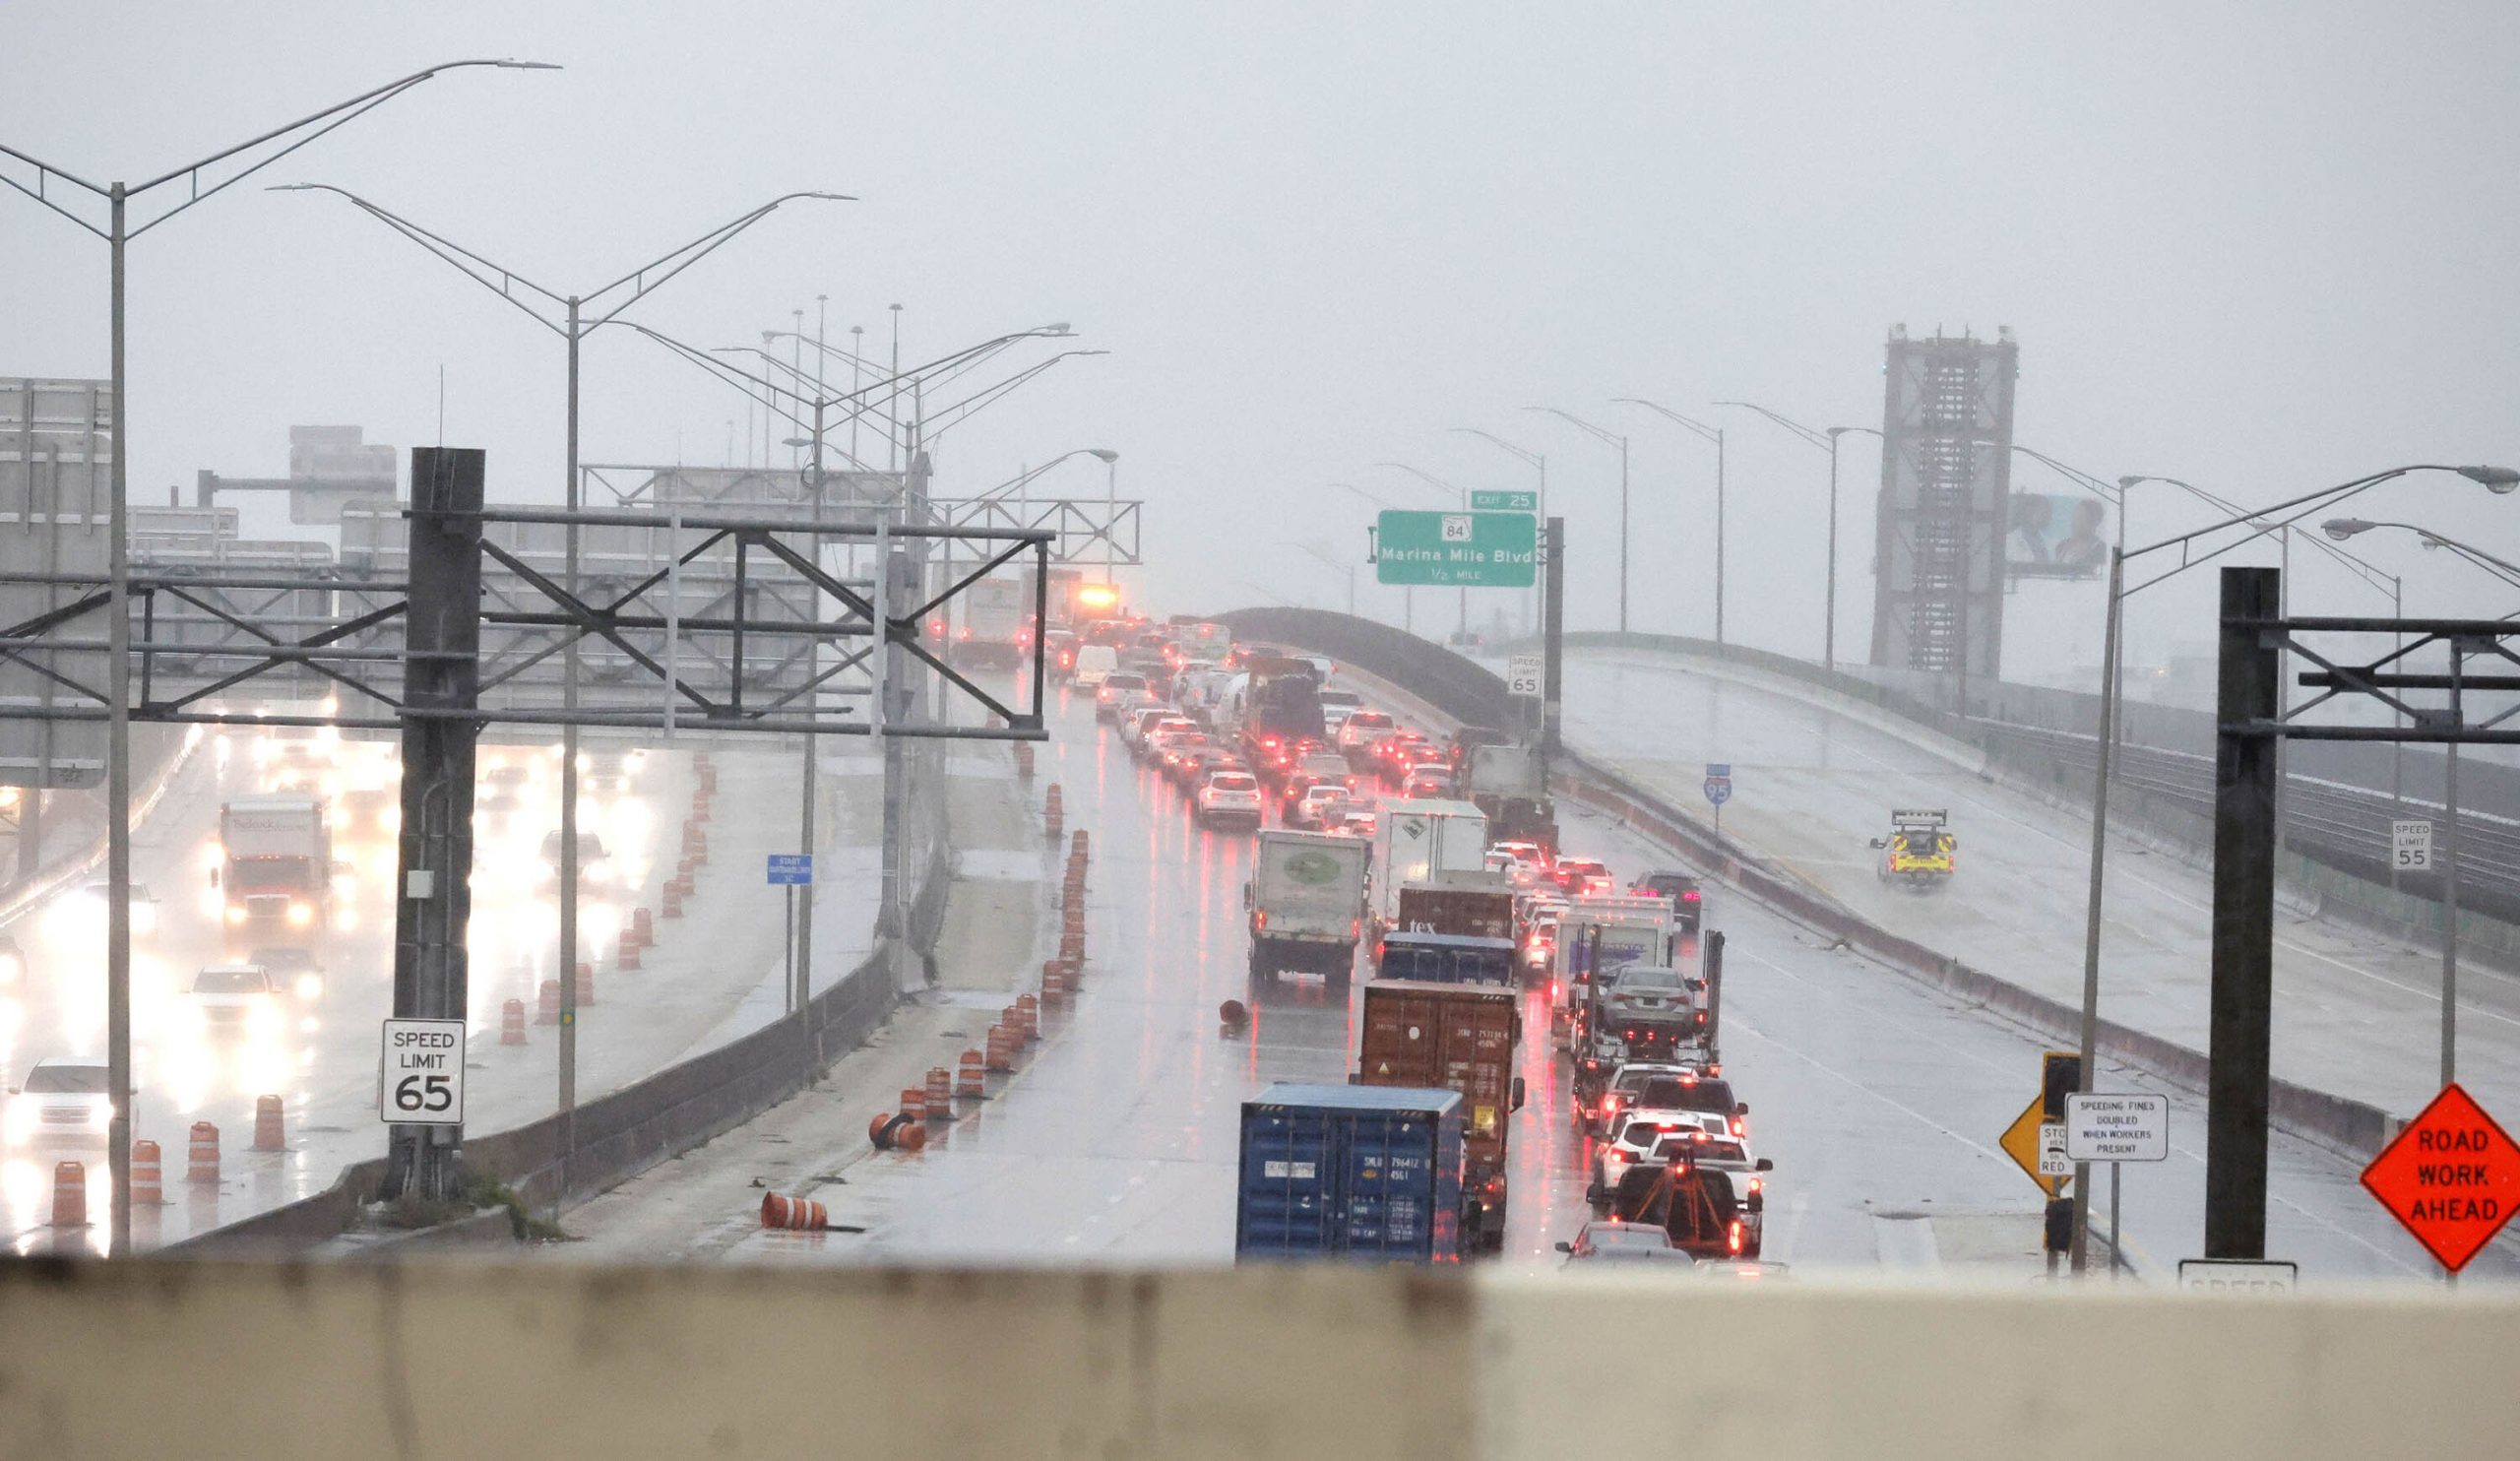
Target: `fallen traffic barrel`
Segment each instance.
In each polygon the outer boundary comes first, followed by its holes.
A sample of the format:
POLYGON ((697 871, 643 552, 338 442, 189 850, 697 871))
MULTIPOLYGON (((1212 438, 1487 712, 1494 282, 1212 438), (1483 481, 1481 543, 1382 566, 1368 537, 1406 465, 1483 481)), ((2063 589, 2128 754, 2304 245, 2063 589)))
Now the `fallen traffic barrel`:
POLYGON ((255 1112, 255 1132, 251 1150, 259 1152, 276 1152, 285 1150, 283 1098, 277 1095, 265 1095, 257 1098, 255 1112))
POLYGON ((881 1112, 871 1118, 868 1128, 870 1144, 878 1151, 891 1149, 893 1133, 901 1119, 899 1112, 881 1112))
POLYGON ((976 1100, 984 1097, 984 1057, 978 1049, 966 1049, 958 1059, 955 1093, 958 1097, 976 1100))
POLYGON ((197 1121, 189 1128, 189 1147, 186 1179, 188 1183, 217 1183, 220 1180, 220 1133, 215 1124, 205 1121, 197 1121))
POLYGON ((772 1192, 765 1195, 760 1210, 761 1225, 764 1229, 788 1231, 819 1231, 829 1227, 827 1210, 821 1202, 772 1192))
POLYGON ((136 1205, 157 1205, 163 1204, 161 1152, 158 1143, 144 1139, 133 1142, 130 1169, 131 1200, 136 1205))
POLYGON ((503 1002, 502 1011, 501 1042, 502 1046, 521 1046, 528 1043, 524 1000, 512 998, 503 1002))
POLYGON ((76 1161, 60 1161, 55 1165, 51 1226, 58 1228, 83 1228, 88 1226, 86 1206, 86 1177, 84 1164, 76 1161))
POLYGON ((915 1153, 923 1151, 926 1141, 926 1126, 922 1121, 908 1121, 899 1128, 894 1137, 895 1145, 899 1150, 915 1153))

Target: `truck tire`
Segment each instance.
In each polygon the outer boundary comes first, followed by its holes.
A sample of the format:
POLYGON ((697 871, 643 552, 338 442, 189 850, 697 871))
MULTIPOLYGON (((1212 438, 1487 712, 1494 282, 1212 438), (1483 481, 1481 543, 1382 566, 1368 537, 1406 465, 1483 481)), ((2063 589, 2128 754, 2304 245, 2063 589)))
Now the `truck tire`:
POLYGON ((1274 957, 1268 952, 1269 946, 1255 941, 1250 950, 1248 958, 1249 981, 1254 985, 1274 983, 1276 974, 1274 957))

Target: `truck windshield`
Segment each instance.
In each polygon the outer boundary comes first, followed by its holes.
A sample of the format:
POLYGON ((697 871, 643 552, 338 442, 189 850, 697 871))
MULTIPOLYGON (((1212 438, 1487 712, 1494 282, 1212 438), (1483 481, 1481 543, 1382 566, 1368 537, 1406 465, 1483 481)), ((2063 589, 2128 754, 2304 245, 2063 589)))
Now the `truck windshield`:
POLYGON ((198 972, 193 987, 195 994, 225 994, 265 992, 269 989, 268 976, 261 969, 225 969, 210 968, 198 972))

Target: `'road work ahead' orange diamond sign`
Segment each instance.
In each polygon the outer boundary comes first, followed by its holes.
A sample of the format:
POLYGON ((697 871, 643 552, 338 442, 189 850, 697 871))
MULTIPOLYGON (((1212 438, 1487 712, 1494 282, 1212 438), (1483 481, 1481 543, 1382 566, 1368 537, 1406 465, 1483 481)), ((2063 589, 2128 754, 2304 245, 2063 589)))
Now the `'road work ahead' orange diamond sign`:
POLYGON ((2520 1210, 2520 1146, 2455 1083, 2446 1087, 2362 1174, 2362 1182, 2446 1268, 2456 1273, 2520 1210))

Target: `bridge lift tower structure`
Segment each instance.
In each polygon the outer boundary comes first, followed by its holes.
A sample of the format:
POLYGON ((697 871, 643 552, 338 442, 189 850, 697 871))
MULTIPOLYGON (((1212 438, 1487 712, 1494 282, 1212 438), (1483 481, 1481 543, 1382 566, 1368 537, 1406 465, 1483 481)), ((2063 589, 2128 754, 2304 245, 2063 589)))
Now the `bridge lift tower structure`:
POLYGON ((1968 335, 1913 340, 1897 325, 1888 337, 1881 487, 1878 499, 1871 665, 1952 674, 1965 697, 1970 678, 1995 679, 2000 667, 2007 509, 2018 349, 2008 327, 1990 344, 1968 335))

